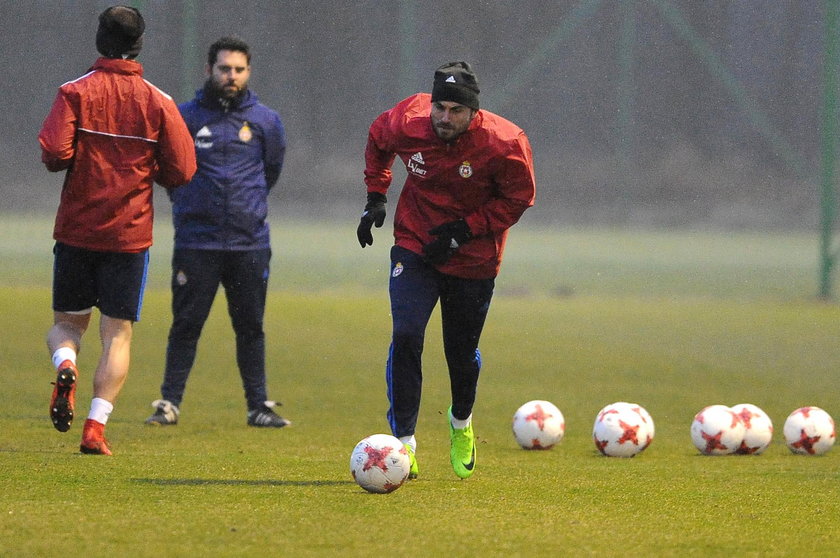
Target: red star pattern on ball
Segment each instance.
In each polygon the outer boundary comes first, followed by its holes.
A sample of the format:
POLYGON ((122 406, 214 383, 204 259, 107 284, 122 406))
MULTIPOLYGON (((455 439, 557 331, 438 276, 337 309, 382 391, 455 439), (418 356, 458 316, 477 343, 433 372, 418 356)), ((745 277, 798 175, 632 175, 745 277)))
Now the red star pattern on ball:
POLYGON ((800 435, 800 439, 792 443, 791 446, 795 448, 804 450, 809 454, 815 454, 813 447, 821 438, 821 436, 808 437, 804 429, 801 429, 800 435))
POLYGON ((737 416, 745 426, 745 428, 750 429, 751 427, 751 419, 754 417, 759 417, 759 415, 750 411, 750 410, 746 408, 742 408, 739 413, 736 414, 737 416))
POLYGON ((724 431, 719 431, 717 434, 713 435, 702 432, 702 436, 706 443, 706 449, 705 453, 712 453, 712 451, 716 449, 727 450, 727 446, 721 442, 721 437, 724 431))
POLYGON ((605 449, 604 449, 608 444, 608 440, 598 440, 596 437, 595 442, 595 444, 597 448, 602 454, 606 455, 605 449))
POLYGON ((541 405, 537 404, 536 403, 534 412, 533 412, 525 417, 525 422, 536 421, 540 431, 544 430, 545 423, 547 419, 553 417, 553 415, 546 413, 543 409, 541 405))
POLYGON ((393 448, 386 446, 380 449, 374 447, 368 446, 364 448, 367 457, 368 457, 363 467, 362 471, 367 471, 374 467, 377 467, 383 471, 389 470, 385 461, 385 460, 393 448))
POLYGON ((638 445, 638 431, 641 425, 632 425, 628 424, 621 420, 619 420, 619 425, 623 432, 622 436, 617 440, 618 444, 623 444, 626 442, 630 442, 635 445, 638 445))
POLYGON ((402 483, 396 484, 388 482, 383 487, 383 491, 384 489, 386 493, 388 493, 392 492, 398 488, 402 485, 402 483))

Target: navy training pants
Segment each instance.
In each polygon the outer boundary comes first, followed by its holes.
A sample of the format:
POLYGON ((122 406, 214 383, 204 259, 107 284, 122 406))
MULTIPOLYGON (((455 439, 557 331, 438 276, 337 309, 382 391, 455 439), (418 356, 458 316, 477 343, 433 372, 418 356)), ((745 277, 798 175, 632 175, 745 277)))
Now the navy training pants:
POLYGON ((161 389, 162 397, 180 407, 188 378, 196 356, 197 345, 202 329, 211 309, 219 284, 225 288, 228 310, 235 334, 237 362, 249 411, 259 407, 267 400, 265 365, 265 341, 263 322, 269 273, 270 249, 234 251, 175 249, 172 261, 172 302, 173 322, 169 332, 164 379, 161 389))
POLYGON ((444 274, 422 260, 422 256, 395 245, 391 251, 391 273, 389 287, 393 325, 392 341, 386 368, 386 382, 390 406, 387 415, 393 435, 397 437, 414 435, 419 412, 422 383, 422 356, 426 327, 436 304, 440 301, 444 350, 450 378, 453 417, 465 420, 472 412, 481 365, 481 358, 478 345, 493 293, 495 279, 464 279, 444 274))

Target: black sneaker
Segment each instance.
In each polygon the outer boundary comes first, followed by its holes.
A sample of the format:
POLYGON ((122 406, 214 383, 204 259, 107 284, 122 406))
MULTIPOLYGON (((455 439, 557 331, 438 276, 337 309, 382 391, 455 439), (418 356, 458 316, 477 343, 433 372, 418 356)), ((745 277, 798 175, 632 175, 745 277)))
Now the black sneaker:
POLYGON ((258 408, 248 412, 247 421, 248 426, 259 427, 267 427, 280 428, 291 424, 291 422, 275 413, 272 409, 280 403, 272 401, 266 401, 263 405, 258 408))

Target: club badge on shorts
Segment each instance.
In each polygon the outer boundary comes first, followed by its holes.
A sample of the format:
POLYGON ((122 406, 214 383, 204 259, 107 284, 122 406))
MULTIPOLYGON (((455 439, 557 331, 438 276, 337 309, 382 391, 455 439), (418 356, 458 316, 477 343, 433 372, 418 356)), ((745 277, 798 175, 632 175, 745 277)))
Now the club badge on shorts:
POLYGON ((400 262, 396 262, 393 269, 392 273, 392 277, 396 277, 400 275, 403 272, 404 268, 403 264, 400 262))
POLYGON ((184 286, 187 282, 187 277, 184 271, 183 270, 179 270, 176 275, 176 283, 180 286, 184 286))
POLYGON ((472 176, 473 170, 469 161, 463 161, 462 165, 459 168, 459 173, 462 178, 468 178, 472 176))
POLYGON ((242 127, 239 131, 238 136, 241 141, 246 143, 251 141, 253 135, 250 127, 248 123, 249 122, 245 122, 242 127))

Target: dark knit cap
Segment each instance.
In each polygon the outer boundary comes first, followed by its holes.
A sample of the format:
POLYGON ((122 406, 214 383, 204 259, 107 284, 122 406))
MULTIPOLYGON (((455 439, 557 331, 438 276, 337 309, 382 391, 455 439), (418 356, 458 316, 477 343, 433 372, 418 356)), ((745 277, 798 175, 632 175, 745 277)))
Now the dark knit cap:
POLYGON ((119 58, 123 57, 132 58, 136 57, 142 48, 145 25, 144 19, 138 10, 132 7, 124 6, 111 6, 99 15, 99 25, 96 37, 96 48, 103 56, 111 58, 119 58))
POLYGON ((478 95, 480 91, 475 74, 467 62, 460 61, 444 64, 435 71, 431 102, 444 101, 455 102, 476 110, 480 109, 478 95))

